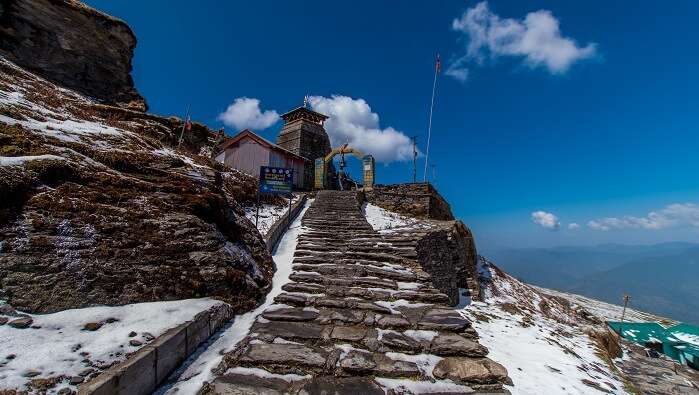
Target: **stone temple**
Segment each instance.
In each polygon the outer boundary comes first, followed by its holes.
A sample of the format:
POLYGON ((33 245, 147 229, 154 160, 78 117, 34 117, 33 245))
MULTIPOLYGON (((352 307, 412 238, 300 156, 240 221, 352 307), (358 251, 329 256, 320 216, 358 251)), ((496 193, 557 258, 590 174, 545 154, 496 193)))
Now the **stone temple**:
POLYGON ((276 144, 281 147, 306 159, 303 177, 304 181, 303 184, 308 189, 312 188, 314 177, 314 159, 330 154, 331 148, 329 138, 324 128, 323 123, 329 117, 309 109, 305 107, 299 107, 286 113, 281 116, 284 121, 284 124, 277 138, 276 144))

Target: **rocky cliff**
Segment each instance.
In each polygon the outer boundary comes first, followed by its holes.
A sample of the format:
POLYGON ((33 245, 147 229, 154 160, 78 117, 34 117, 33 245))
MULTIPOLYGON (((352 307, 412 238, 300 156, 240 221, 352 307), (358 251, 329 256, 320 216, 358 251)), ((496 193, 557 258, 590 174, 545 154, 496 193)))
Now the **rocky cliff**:
POLYGON ((77 93, 66 90, 0 57, 0 296, 18 309, 30 312, 47 312, 99 304, 116 304, 213 296, 228 302, 239 312, 253 308, 268 290, 274 269, 272 260, 259 233, 245 216, 240 203, 254 197, 256 182, 249 176, 222 168, 207 156, 219 136, 198 123, 186 135, 181 149, 176 148, 182 121, 100 104, 77 93))
POLYGON ((114 104, 142 111, 147 109, 146 102, 135 89, 131 74, 133 54, 137 39, 127 24, 120 20, 104 14, 76 1, 68 0, 3 0, 0 4, 0 55, 16 64, 61 86, 74 90, 104 103, 114 104))

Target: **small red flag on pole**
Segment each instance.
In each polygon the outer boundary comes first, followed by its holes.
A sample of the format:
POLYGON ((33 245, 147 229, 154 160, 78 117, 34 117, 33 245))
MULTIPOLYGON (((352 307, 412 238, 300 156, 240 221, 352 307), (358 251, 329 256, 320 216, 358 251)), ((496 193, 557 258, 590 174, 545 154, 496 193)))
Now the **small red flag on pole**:
POLYGON ((441 71, 441 61, 440 56, 441 55, 437 54, 436 59, 436 73, 440 73, 441 71))
POLYGON ((190 119, 187 119, 186 123, 185 124, 185 129, 188 133, 189 132, 191 131, 191 127, 192 127, 190 119))

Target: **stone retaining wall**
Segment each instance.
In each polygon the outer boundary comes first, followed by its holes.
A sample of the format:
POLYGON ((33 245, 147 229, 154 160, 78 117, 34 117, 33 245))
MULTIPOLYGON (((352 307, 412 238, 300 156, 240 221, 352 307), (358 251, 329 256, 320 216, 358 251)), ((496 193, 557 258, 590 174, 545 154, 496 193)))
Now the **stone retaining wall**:
POLYGON ((286 213, 271 226, 270 229, 265 237, 265 241, 268 251, 271 253, 274 249, 291 222, 298 214, 303 207, 307 199, 307 195, 303 194, 299 200, 291 206, 291 218, 288 217, 288 212, 286 213))
POLYGON ((213 307, 196 315, 193 319, 169 330, 133 354, 125 361, 110 368, 91 381, 80 386, 78 394, 112 395, 113 394, 144 395, 152 393, 173 371, 205 341, 233 317, 234 313, 231 307, 226 303, 213 307))
POLYGON ((423 269, 432 276, 432 281, 435 287, 449 296, 451 305, 457 305, 460 299, 459 289, 467 289, 470 299, 481 300, 481 293, 477 275, 477 255, 474 238, 469 228, 460 221, 432 221, 433 227, 423 236, 417 239, 415 250, 417 254, 417 259, 423 269))
POLYGON ((431 184, 427 183, 405 183, 407 184, 376 185, 372 189, 365 192, 366 200, 374 204, 387 210, 423 219, 454 220, 450 206, 431 184))

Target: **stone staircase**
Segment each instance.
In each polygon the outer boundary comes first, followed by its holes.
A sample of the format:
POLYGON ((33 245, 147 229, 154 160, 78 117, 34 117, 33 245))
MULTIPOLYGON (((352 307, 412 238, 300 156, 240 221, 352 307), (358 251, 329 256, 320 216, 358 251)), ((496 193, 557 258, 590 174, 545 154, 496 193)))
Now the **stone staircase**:
POLYGON ((202 392, 212 394, 386 394, 434 393, 447 394, 464 394, 487 392, 506 393, 501 384, 510 382, 505 368, 486 357, 487 349, 477 342, 477 335, 466 319, 447 305, 449 298, 433 287, 429 276, 417 263, 413 242, 395 235, 385 236, 373 230, 364 217, 357 194, 353 192, 321 191, 302 219, 305 230, 300 237, 289 282, 275 301, 254 323, 248 336, 224 360, 218 370, 219 374, 202 392))

